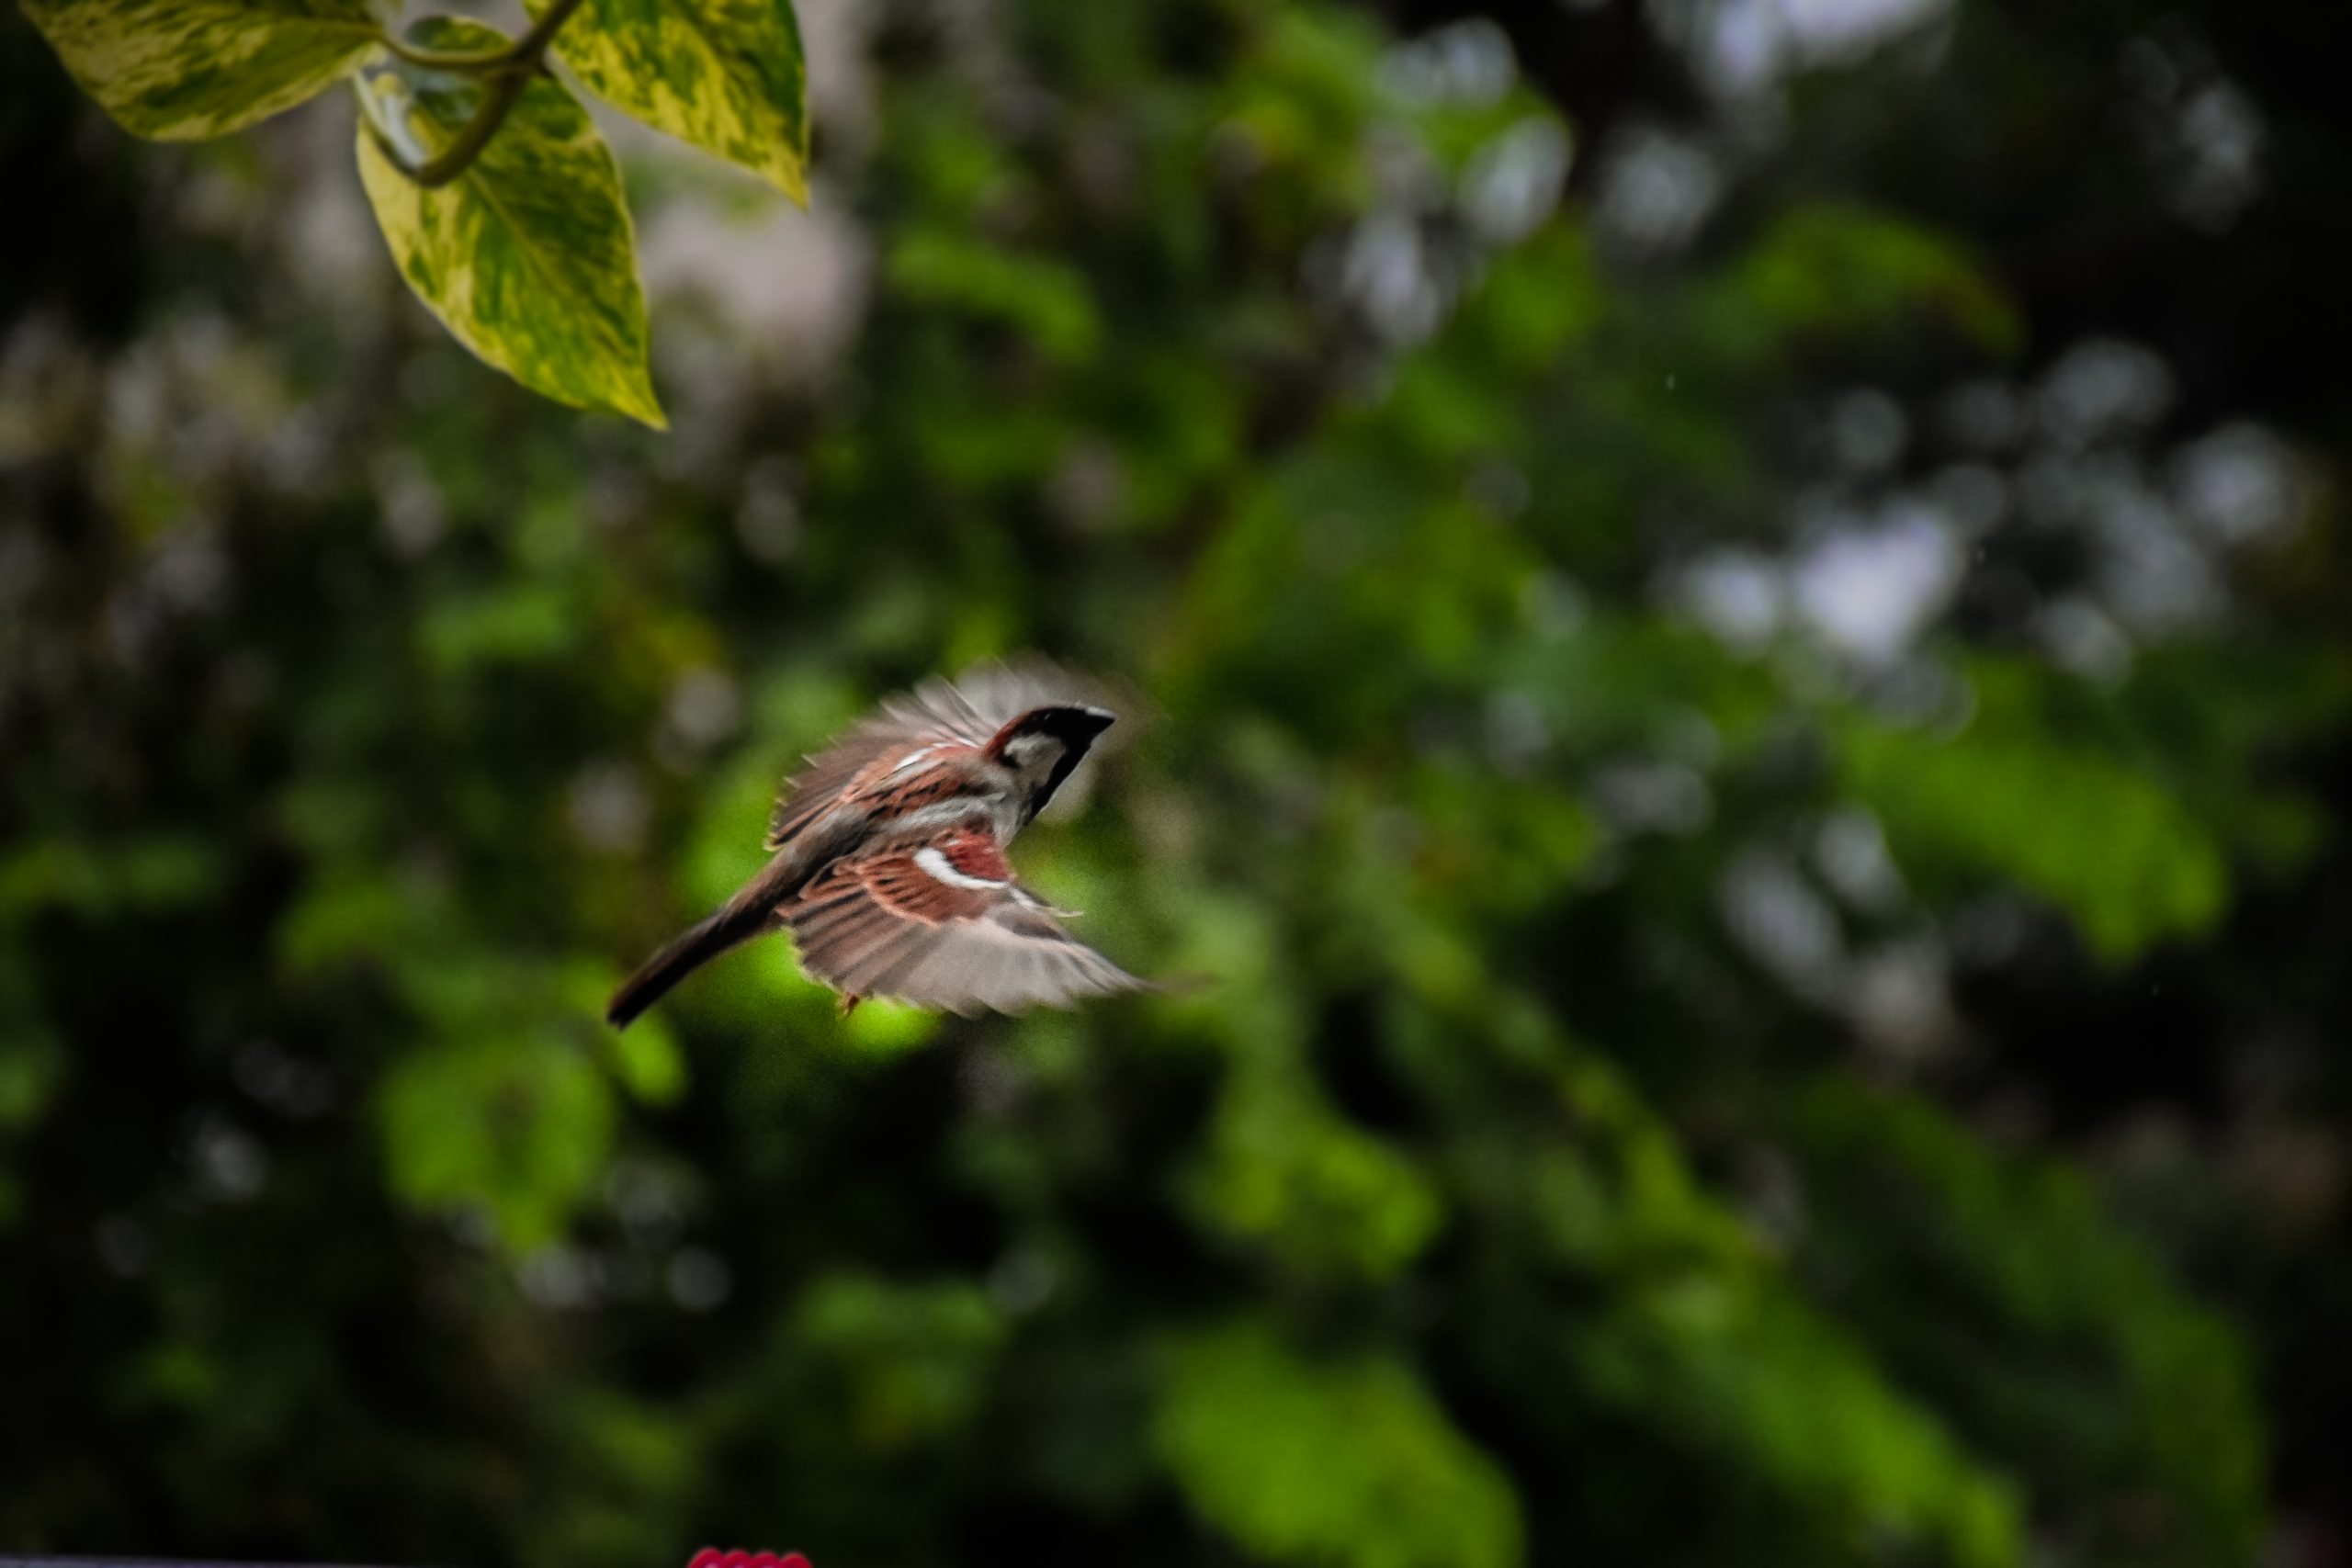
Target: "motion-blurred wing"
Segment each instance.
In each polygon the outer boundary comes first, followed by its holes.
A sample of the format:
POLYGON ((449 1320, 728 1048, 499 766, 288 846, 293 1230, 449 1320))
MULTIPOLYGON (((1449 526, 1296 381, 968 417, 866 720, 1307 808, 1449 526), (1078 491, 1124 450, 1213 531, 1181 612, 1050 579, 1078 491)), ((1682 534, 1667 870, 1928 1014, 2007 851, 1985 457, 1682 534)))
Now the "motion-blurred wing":
POLYGON ((1016 886, 994 840, 975 829, 959 829, 923 845, 904 846, 835 863, 779 913, 795 933, 804 970, 850 998, 887 997, 967 1014, 986 1008, 1010 1013, 1035 1006, 1068 1006, 1082 998, 1150 987, 1069 935, 1043 904, 1016 886))
POLYGON ((935 676, 906 694, 887 701, 877 714, 859 723, 823 751, 807 759, 808 766, 786 781, 772 816, 765 847, 774 852, 806 828, 864 773, 885 771, 930 746, 984 746, 1005 723, 1035 707, 1087 700, 1083 683, 1049 665, 1039 662, 1012 667, 993 664, 967 672, 953 683, 935 676))

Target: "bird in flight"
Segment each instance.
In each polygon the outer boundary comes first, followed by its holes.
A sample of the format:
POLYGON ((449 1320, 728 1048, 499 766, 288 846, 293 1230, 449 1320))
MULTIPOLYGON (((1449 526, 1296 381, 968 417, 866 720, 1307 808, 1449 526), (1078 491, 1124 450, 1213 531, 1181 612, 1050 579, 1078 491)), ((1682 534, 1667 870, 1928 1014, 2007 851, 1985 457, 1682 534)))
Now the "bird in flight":
POLYGON ((608 1022, 622 1029, 697 966, 776 924, 793 931, 804 971, 841 993, 844 1011, 877 995, 961 1013, 1069 1005, 1084 997, 1152 987, 1069 934, 1057 917, 1067 916, 1018 885, 1004 849, 1046 804, 1115 716, 1076 697, 1068 677, 1041 667, 982 669, 953 683, 935 678, 854 727, 785 784, 767 834, 768 863, 717 911, 663 948, 617 990, 607 1009, 608 1022))

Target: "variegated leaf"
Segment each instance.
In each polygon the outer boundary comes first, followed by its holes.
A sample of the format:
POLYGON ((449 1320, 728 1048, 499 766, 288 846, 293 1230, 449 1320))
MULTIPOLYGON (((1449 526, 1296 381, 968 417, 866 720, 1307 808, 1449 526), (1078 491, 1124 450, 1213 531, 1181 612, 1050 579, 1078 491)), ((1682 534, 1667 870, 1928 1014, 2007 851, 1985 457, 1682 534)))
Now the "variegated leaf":
MULTIPOLYGON (((666 424, 650 381, 646 312, 628 217, 615 162, 583 107, 562 85, 544 75, 534 78, 481 154, 450 185, 423 189, 401 173, 363 122, 358 145, 363 184, 401 270, 422 300, 474 353, 534 389, 571 405, 619 412, 659 428, 666 424)), ((398 143, 427 157, 446 147, 467 124, 486 88, 480 78, 402 66, 370 82, 398 143)), ((421 46, 442 51, 482 51, 499 46, 503 36, 478 23, 440 17, 421 22, 409 35, 421 46)))
POLYGON ((196 140, 223 135, 301 103, 346 75, 381 38, 366 0, 24 0, 25 12, 49 40, 75 81, 127 130, 157 140, 196 140))
MULTIPOLYGON (((803 52, 790 0, 589 0, 555 35, 554 52, 589 89, 632 117, 759 175, 797 201, 805 203, 808 141, 803 52)), ((546 11, 555 0, 526 0, 535 17, 546 11)))

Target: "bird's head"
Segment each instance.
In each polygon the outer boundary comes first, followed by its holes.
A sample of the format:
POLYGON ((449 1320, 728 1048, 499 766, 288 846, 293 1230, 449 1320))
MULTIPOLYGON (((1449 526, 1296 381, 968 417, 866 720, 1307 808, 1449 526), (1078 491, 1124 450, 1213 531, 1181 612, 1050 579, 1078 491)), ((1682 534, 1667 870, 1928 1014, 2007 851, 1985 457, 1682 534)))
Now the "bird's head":
POLYGON ((983 755, 1010 770, 1023 802, 1023 822, 1035 817, 1087 754, 1095 741, 1115 720, 1115 716, 1103 709, 1083 705, 1057 705, 1032 709, 1004 725, 989 741, 983 755))

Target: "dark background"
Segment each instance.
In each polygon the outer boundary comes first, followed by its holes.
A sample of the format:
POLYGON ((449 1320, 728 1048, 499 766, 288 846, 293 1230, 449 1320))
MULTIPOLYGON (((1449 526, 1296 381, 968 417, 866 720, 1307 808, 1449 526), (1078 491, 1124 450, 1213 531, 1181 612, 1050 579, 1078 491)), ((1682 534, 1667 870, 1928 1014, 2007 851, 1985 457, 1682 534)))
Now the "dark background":
POLYGON ((675 1563, 706 1541, 807 1550, 822 1567, 954 1562, 2335 1564, 2345 1561, 2352 1372, 2346 1032, 2352 1014, 2352 575, 2344 509, 2348 14, 2312 4, 1850 0, 1273 6, 1212 0, 806 5, 819 149, 808 215, 660 141, 615 127, 639 223, 669 434, 548 406, 464 355, 401 289, 355 188, 348 106, 332 101, 201 148, 136 144, 80 97, 13 7, 0 23, 0 1549, 457 1563, 675 1563), (775 777, 872 699, 927 673, 1029 649, 1101 675, 1131 717, 1089 792, 1022 841, 1023 872, 1121 962, 1205 987, 1017 1021, 834 1010, 777 942, 729 958, 617 1039, 596 1018, 619 975, 750 872, 775 777))

